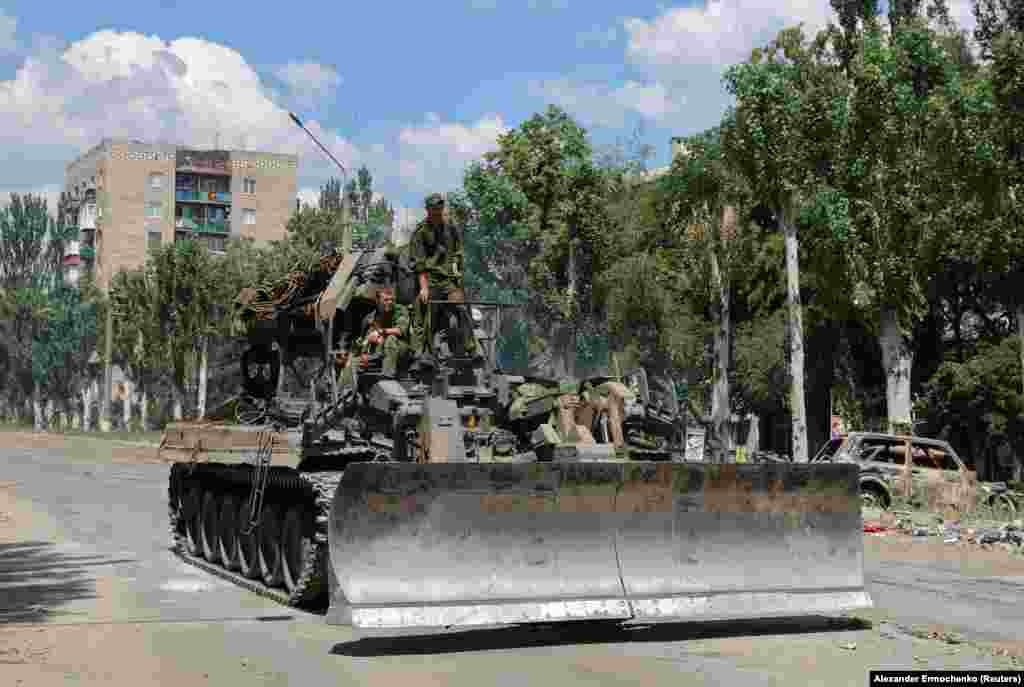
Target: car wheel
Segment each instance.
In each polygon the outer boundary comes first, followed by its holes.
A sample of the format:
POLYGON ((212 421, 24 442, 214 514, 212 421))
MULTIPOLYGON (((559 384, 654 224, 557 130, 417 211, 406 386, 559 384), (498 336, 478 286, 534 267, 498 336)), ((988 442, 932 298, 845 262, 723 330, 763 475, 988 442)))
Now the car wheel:
POLYGON ((989 501, 989 505, 992 511, 993 517, 998 520, 1013 520, 1017 512, 1016 506, 1013 500, 1005 494, 998 494, 992 496, 989 501))
POLYGON ((869 483, 861 484, 860 494, 861 493, 862 508, 869 508, 883 510, 887 510, 890 504, 889 495, 879 486, 869 483))

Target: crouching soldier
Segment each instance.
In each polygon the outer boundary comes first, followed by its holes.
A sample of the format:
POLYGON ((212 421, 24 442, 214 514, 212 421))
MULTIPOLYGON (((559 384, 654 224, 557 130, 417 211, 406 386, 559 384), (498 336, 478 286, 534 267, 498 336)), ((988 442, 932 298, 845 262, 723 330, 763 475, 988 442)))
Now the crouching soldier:
POLYGON ((377 291, 377 308, 367 316, 363 324, 364 335, 357 344, 357 349, 361 355, 361 367, 366 368, 369 355, 383 353, 382 375, 392 378, 397 376, 398 361, 409 351, 409 332, 410 326, 409 317, 405 307, 395 303, 394 290, 388 286, 377 291))

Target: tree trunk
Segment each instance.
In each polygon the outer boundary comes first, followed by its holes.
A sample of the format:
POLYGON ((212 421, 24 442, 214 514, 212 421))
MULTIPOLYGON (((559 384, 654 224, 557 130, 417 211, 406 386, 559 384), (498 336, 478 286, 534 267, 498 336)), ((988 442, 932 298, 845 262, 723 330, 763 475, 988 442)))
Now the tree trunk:
POLYGON ((203 337, 201 347, 198 385, 197 416, 199 418, 205 417, 206 407, 208 364, 208 337, 203 337))
POLYGON ((790 398, 792 422, 792 461, 797 462, 807 462, 809 458, 807 442, 806 409, 804 390, 804 355, 802 317, 802 309, 799 280, 799 249, 797 231, 792 211, 792 199, 787 199, 786 205, 780 209, 779 215, 784 234, 787 288, 789 343, 789 355, 791 368, 790 391, 790 398))
POLYGON ((130 431, 131 423, 131 412, 132 384, 126 379, 124 383, 125 391, 123 405, 123 419, 124 431, 130 431))
POLYGON ((172 385, 173 407, 173 417, 175 421, 181 421, 183 418, 183 404, 184 390, 176 383, 172 385))
POLYGON ((913 355, 901 330, 895 308, 883 306, 880 313, 880 328, 879 341, 881 348, 883 364, 886 374, 886 389, 888 432, 912 432, 911 405, 911 375, 913 360, 913 355))
POLYGON ((31 396, 33 427, 33 432, 41 432, 43 429, 42 425, 43 421, 42 403, 39 397, 39 393, 37 389, 33 389, 31 396))
POLYGON ((760 419, 757 414, 751 413, 747 415, 749 429, 746 437, 745 446, 748 456, 753 456, 760 448, 760 419))
POLYGON ((101 432, 109 432, 111 428, 111 403, 112 373, 112 335, 113 317, 112 312, 109 308, 105 320, 104 371, 100 400, 100 419, 99 423, 101 432))
POLYGON ((575 380, 577 356, 577 335, 578 329, 577 320, 579 312, 575 309, 578 301, 577 288, 575 250, 575 238, 570 235, 569 252, 569 262, 568 267, 569 281, 568 288, 571 300, 570 305, 571 312, 575 315, 570 323, 570 334, 566 354, 566 375, 570 380, 575 380))
POLYGON ((726 452, 733 444, 730 430, 729 363, 731 323, 729 282, 722 276, 719 265, 718 255, 713 243, 709 241, 709 253, 712 281, 716 302, 713 309, 715 313, 715 331, 713 349, 713 379, 711 417, 712 431, 717 443, 717 455, 714 462, 723 463, 726 459, 726 452))
POLYGON ((1022 393, 1024 393, 1024 302, 1017 304, 1016 314, 1018 333, 1020 348, 1020 355, 1022 380, 1022 393))
POLYGON ((51 432, 55 430, 55 410, 53 398, 48 398, 45 404, 45 424, 46 430, 51 432))
POLYGON ((143 388, 139 395, 140 399, 140 418, 142 430, 144 433, 148 428, 148 394, 144 387, 143 388))
POLYGON ((90 406, 91 394, 88 386, 87 386, 81 390, 82 403, 81 424, 81 428, 84 433, 90 430, 90 406))

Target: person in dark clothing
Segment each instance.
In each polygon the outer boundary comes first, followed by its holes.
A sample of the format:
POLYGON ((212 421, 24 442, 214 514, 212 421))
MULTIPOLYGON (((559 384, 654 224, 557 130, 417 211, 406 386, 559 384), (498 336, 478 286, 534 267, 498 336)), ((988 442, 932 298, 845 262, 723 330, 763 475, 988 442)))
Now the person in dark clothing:
POLYGON ((457 229, 445 220, 445 201, 443 195, 435 193, 426 198, 427 218, 418 224, 410 242, 410 253, 418 279, 419 292, 413 310, 413 328, 416 334, 415 352, 433 353, 433 337, 438 330, 447 329, 445 325, 453 315, 458 320, 458 331, 449 339, 457 348, 460 344, 464 349, 455 354, 474 356, 478 354, 477 345, 465 306, 442 304, 428 305, 430 300, 445 300, 460 303, 465 301, 463 275, 463 248, 462 239, 457 229))

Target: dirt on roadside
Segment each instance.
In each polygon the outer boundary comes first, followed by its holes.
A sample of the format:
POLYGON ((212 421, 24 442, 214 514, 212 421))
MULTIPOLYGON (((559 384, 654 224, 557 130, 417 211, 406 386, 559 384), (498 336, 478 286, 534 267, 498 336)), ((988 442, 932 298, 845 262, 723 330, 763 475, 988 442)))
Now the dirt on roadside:
MULTIPOLYGON (((93 437, 81 434, 71 435, 24 431, 0 431, 0 449, 38 449, 63 451, 70 459, 90 462, 134 464, 166 464, 177 461, 187 461, 191 459, 189 453, 170 451, 159 452, 159 442, 130 442, 101 436, 93 437)), ((213 453, 204 455, 199 461, 242 462, 245 457, 240 454, 213 453)), ((298 459, 297 453, 293 451, 286 455, 274 455, 273 464, 294 466, 298 459)))
POLYGON ((48 449, 69 451, 75 458, 91 456, 104 462, 141 464, 139 463, 164 463, 157 457, 157 444, 141 445, 98 437, 94 438, 86 436, 66 436, 58 434, 14 431, 0 432, 0 449, 48 449))

